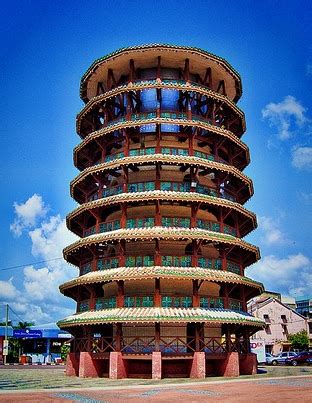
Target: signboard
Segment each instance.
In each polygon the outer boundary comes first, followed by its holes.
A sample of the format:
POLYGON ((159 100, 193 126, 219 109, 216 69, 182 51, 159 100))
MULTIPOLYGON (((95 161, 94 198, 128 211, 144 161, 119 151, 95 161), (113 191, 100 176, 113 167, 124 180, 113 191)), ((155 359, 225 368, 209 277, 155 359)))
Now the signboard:
POLYGON ((58 336, 56 337, 64 339, 68 339, 72 338, 72 335, 68 333, 58 333, 58 336))
POLYGON ((3 340, 3 349, 2 354, 3 356, 7 356, 8 354, 8 340, 3 340))
POLYGON ((13 337, 18 338, 42 338, 42 333, 40 330, 26 329, 14 329, 13 332, 13 337))
POLYGON ((258 363, 264 363, 266 362, 265 347, 265 341, 260 339, 254 339, 250 340, 250 346, 251 352, 257 355, 257 359, 258 363))

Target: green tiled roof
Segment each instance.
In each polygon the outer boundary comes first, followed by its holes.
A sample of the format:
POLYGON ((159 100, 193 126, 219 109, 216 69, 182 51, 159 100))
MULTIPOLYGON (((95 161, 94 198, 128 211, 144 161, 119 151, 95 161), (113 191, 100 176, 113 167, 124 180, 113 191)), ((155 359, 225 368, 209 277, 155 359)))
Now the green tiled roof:
POLYGON ((216 205, 224 206, 233 209, 250 218, 256 226, 256 218, 255 214, 249 211, 238 203, 225 199, 218 198, 208 195, 196 193, 170 191, 152 190, 154 191, 149 191, 133 193, 124 193, 103 198, 85 203, 76 208, 74 211, 67 216, 67 220, 71 219, 75 217, 85 210, 99 207, 105 205, 107 206, 126 201, 132 202, 146 200, 164 200, 187 201, 194 201, 216 205))
POLYGON ((188 164, 194 166, 199 166, 202 168, 209 168, 228 173, 241 180, 248 188, 251 194, 253 193, 253 187, 251 179, 248 177, 238 169, 232 166, 213 161, 209 161, 200 157, 192 156, 169 155, 157 154, 152 155, 130 156, 92 166, 85 169, 70 183, 71 193, 73 193, 73 187, 90 175, 108 170, 117 169, 124 166, 128 166, 129 164, 136 165, 141 165, 145 163, 152 163, 161 162, 165 164, 188 164))
POLYGON ((165 48, 182 50, 186 50, 192 52, 197 52, 209 58, 215 59, 217 61, 221 62, 235 75, 240 79, 240 75, 226 60, 221 57, 209 52, 202 49, 196 47, 175 45, 171 44, 146 44, 144 45, 140 45, 128 47, 121 48, 106 55, 95 60, 84 74, 81 79, 81 84, 83 83, 90 73, 92 73, 97 66, 99 64, 109 59, 117 56, 125 52, 140 50, 154 49, 159 48, 165 48))
POLYGON ((196 279, 217 282, 222 282, 238 284, 242 284, 259 289, 262 293, 264 289, 262 284, 251 279, 231 272, 221 270, 207 269, 196 267, 176 267, 153 266, 149 267, 122 267, 100 271, 91 272, 71 280, 65 283, 60 286, 61 291, 63 291, 74 286, 84 284, 91 284, 101 282, 121 280, 130 280, 155 278, 174 279, 186 279, 184 280, 196 279))
POLYGON ((116 323, 120 322, 125 323, 148 323, 159 322, 163 323, 168 322, 178 323, 201 322, 216 324, 237 324, 261 327, 264 327, 264 322, 258 318, 251 316, 250 314, 223 309, 184 308, 116 308, 112 309, 85 312, 72 315, 62 320, 57 323, 60 328, 65 328, 78 325, 89 324, 116 323))
POLYGON ((139 240, 159 239, 170 240, 204 240, 219 243, 217 242, 229 244, 240 247, 252 253, 257 261, 260 257, 259 249, 256 246, 252 245, 241 239, 231 235, 218 233, 202 229, 195 228, 188 229, 184 228, 166 227, 153 227, 149 228, 121 229, 99 234, 94 234, 84 238, 80 239, 67 247, 63 251, 65 260, 74 250, 100 242, 104 243, 122 239, 134 241, 139 240))

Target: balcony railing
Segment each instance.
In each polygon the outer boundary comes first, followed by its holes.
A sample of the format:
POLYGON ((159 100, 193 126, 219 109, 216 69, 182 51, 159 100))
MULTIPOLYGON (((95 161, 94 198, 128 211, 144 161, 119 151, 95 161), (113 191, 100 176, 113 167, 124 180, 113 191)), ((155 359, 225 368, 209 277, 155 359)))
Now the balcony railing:
POLYGON ((166 119, 187 120, 190 122, 198 122, 207 123, 213 126, 225 128, 226 122, 224 119, 216 117, 215 122, 210 118, 204 117, 191 112, 168 111, 161 110, 157 111, 153 111, 136 113, 126 116, 126 115, 118 117, 112 120, 105 122, 101 124, 100 128, 112 127, 117 125, 121 123, 129 122, 138 122, 146 120, 154 119, 159 118, 166 119))
MULTIPOLYGON (((90 227, 84 231, 84 237, 89 236, 96 233, 102 233, 116 230, 120 229, 120 220, 112 220, 114 221, 109 221, 99 224, 99 230, 97 231, 95 226, 90 227)), ((191 219, 187 217, 161 217, 161 226, 166 227, 191 228, 191 219)), ((127 219, 126 224, 126 228, 150 228, 155 226, 155 217, 142 217, 144 218, 127 219)), ((207 230, 215 232, 221 232, 221 225, 217 222, 206 220, 200 219, 196 219, 196 227, 198 228, 207 230)), ((235 236, 237 235, 236 229, 227 225, 223 225, 223 233, 228 234, 235 236)))
MULTIPOLYGON (((190 255, 175 256, 173 255, 160 255, 160 265, 166 267, 192 267, 192 260, 190 255)), ((137 256, 125 256, 125 267, 150 267, 155 265, 155 255, 139 255, 137 256)), ((214 259, 203 257, 197 257, 197 267, 205 269, 222 270, 222 259, 214 259)), ((120 267, 119 261, 119 257, 106 257, 96 260, 95 262, 97 270, 106 270, 120 267)), ((240 264, 227 259, 226 262, 226 270, 241 275, 243 269, 240 264)), ((82 275, 92 271, 92 261, 82 265, 80 269, 80 275, 82 275)))
POLYGON ((126 257, 125 266, 128 267, 147 267, 154 266, 155 262, 154 261, 154 257, 153 255, 149 255, 147 256, 128 256, 126 257))
MULTIPOLYGON (((231 298, 226 299, 225 297, 213 296, 200 296, 200 307, 204 309, 224 309, 226 308, 235 311, 243 311, 243 301, 231 298)), ((193 296, 186 296, 166 295, 166 293, 161 295, 161 307, 166 308, 191 308, 193 305, 193 296)), ((123 307, 129 308, 140 307, 154 307, 154 295, 125 295, 123 307)), ((97 298, 95 302, 95 310, 110 309, 117 307, 117 301, 115 296, 110 297, 105 297, 97 298)), ((90 300, 83 300, 78 305, 78 312, 90 311, 90 300)))
POLYGON ((241 268, 239 264, 235 263, 236 262, 227 261, 227 271, 232 272, 237 274, 241 274, 241 268))
MULTIPOLYGON (((226 191, 222 189, 218 192, 215 188, 197 184, 192 189, 197 193, 208 195, 214 197, 218 197, 232 201, 236 201, 235 196, 226 191)), ((191 192, 191 182, 183 182, 161 181, 160 184, 160 191, 191 192)), ((108 187, 99 192, 95 193, 88 197, 88 201, 91 201, 123 193, 124 192, 122 184, 116 186, 108 187)), ((131 193, 143 192, 150 191, 154 191, 156 188, 156 182, 152 181, 147 182, 143 182, 133 183, 128 184, 128 192, 131 193)))
MULTIPOLYGON (((159 153, 165 155, 188 156, 190 157, 189 150, 185 148, 171 147, 161 147, 161 148, 159 153)), ((156 155, 156 147, 144 147, 146 148, 130 149, 129 152, 129 156, 156 155)), ((219 162, 225 164, 229 164, 228 162, 221 158, 212 154, 209 154, 201 151, 195 150, 193 156, 207 160, 212 161, 219 162)), ((124 158, 125 156, 124 152, 118 152, 108 155, 106 155, 103 162, 108 162, 124 158)), ((93 164, 97 165, 101 163, 100 159, 93 164)))
MULTIPOLYGON (((160 351, 163 355, 170 354, 193 353, 198 350, 207 354, 226 353, 232 352, 245 353, 249 352, 248 343, 243 340, 233 339, 229 338, 227 341, 224 337, 200 337, 198 341, 198 346, 196 349, 196 341, 194 337, 189 337, 182 333, 181 335, 161 336, 158 344, 157 351, 160 351)), ((117 340, 113 337, 101 336, 90 338, 75 338, 72 343, 72 351, 77 352, 86 351, 94 354, 99 353, 103 353, 113 351, 117 351, 117 340)), ((120 339, 120 351, 125 354, 149 354, 156 350, 156 340, 154 336, 122 336, 120 339)))

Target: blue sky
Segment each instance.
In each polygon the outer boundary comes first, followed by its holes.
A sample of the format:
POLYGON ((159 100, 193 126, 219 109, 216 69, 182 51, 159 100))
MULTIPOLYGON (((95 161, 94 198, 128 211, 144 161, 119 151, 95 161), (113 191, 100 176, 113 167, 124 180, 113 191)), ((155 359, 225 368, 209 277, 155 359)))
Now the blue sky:
POLYGON ((80 141, 75 132, 75 117, 82 106, 79 96, 79 80, 93 60, 121 47, 150 43, 167 43, 199 47, 227 59, 243 78, 243 96, 239 104, 246 114, 247 131, 243 138, 251 150, 251 164, 245 171, 254 181, 255 195, 245 206, 258 214, 259 228, 246 239, 260 247, 263 260, 247 270, 247 275, 264 283, 267 289, 293 296, 312 295, 311 216, 312 193, 311 188, 312 154, 312 42, 312 5, 310 1, 230 1, 130 1, 23 1, 11 3, 2 1, 0 19, 1 63, 0 86, 2 93, 0 104, 2 143, 2 157, 0 163, 0 176, 2 195, 0 206, 1 229, 0 236, 0 305, 8 303, 20 318, 34 321, 38 324, 60 319, 74 310, 74 304, 58 292, 58 284, 76 275, 76 270, 59 259, 39 264, 30 264, 60 257, 62 248, 74 238, 65 229, 64 218, 76 205, 69 195, 69 182, 77 173, 72 163, 72 149, 80 141), (13 266, 22 266, 15 269, 6 269, 13 266))

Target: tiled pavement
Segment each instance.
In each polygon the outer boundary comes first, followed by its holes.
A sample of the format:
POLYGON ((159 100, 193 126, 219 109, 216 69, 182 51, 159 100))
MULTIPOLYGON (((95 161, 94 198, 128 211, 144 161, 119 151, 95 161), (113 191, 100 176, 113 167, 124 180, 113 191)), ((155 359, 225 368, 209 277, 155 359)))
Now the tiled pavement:
POLYGON ((44 401, 59 402, 82 402, 86 403, 139 402, 215 402, 221 401, 232 402, 291 402, 300 401, 300 403, 312 402, 312 367, 286 367, 267 367, 262 369, 262 373, 252 377, 241 377, 237 379, 208 378, 202 381, 196 381, 188 379, 168 379, 159 381, 130 379, 114 381, 107 379, 84 379, 73 377, 65 377, 63 367, 49 368, 19 367, 15 368, 5 367, 0 368, 0 402, 40 402, 44 401), (269 378, 275 374, 280 378, 269 378))

